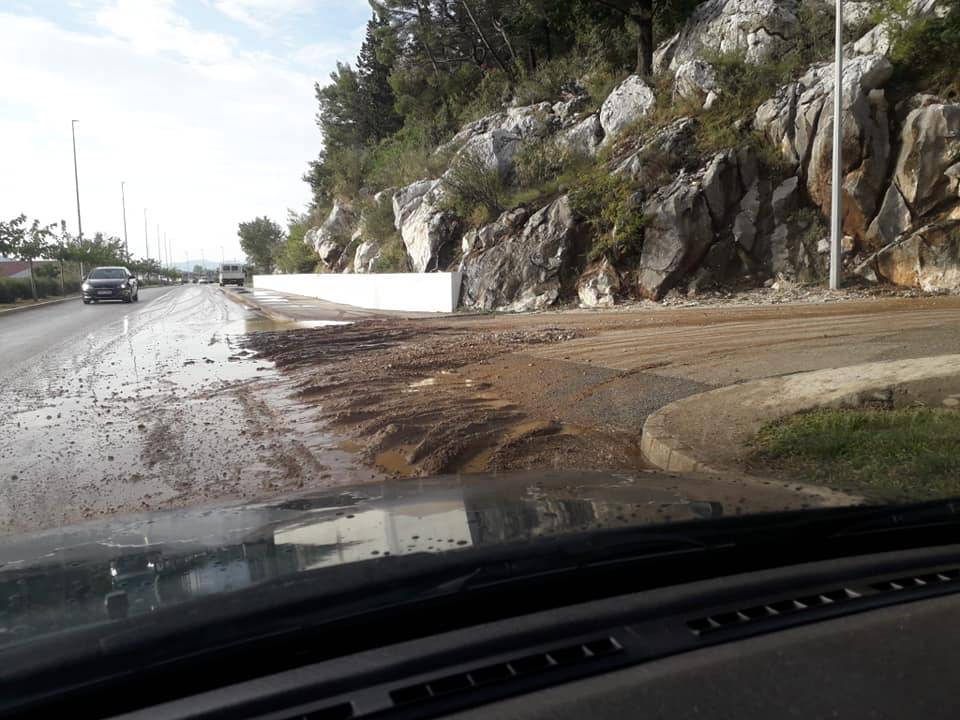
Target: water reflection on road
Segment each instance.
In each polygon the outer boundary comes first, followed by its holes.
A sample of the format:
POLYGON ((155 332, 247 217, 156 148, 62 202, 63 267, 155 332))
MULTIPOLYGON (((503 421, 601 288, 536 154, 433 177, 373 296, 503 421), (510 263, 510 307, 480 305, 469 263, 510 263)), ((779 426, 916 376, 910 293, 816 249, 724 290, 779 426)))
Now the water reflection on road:
MULTIPOLYGON (((0 388, 0 519, 0 531, 19 532, 115 513, 206 502, 221 497, 250 497, 302 485, 305 477, 319 477, 325 469, 303 442, 299 431, 257 390, 280 382, 271 364, 257 359, 236 342, 240 334, 277 328, 277 324, 208 286, 187 286, 125 308, 122 316, 68 339, 58 339, 22 366, 0 388)), ((84 313, 115 310, 112 306, 80 306, 69 310, 84 313)))

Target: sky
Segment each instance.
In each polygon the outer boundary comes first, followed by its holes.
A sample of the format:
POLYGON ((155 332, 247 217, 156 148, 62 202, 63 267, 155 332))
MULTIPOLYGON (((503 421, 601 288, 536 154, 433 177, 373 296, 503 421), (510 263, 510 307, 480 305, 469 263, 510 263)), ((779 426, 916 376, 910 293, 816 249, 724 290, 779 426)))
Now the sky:
POLYGON ((284 225, 288 209, 305 210, 310 188, 300 178, 323 144, 316 123, 315 81, 326 82, 337 61, 355 61, 371 9, 365 0, 0 0, 0 218, 9 219, 22 213, 48 224, 66 219, 70 233, 78 232, 70 121, 76 119, 76 144, 83 234, 99 232, 124 238, 121 182, 125 182, 127 234, 131 254, 143 257, 146 253, 144 210, 152 257, 157 257, 157 231, 177 262, 201 257, 241 259, 237 224, 263 214, 284 225))

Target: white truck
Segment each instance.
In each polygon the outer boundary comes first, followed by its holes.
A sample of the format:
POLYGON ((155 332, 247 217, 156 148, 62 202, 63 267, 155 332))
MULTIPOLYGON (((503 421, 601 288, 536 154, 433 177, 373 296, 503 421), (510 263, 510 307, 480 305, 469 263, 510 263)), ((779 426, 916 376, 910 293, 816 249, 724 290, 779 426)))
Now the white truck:
POLYGON ((245 269, 243 265, 239 264, 222 264, 219 269, 219 285, 223 286, 227 284, 234 284, 243 287, 245 278, 245 269))

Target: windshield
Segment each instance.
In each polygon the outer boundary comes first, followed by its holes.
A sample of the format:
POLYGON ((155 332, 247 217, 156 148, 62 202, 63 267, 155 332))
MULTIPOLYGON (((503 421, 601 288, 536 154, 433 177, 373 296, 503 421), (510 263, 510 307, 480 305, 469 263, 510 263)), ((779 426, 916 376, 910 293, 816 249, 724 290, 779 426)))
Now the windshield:
POLYGON ((201 596, 257 588, 271 578, 356 563, 413 568, 412 554, 443 554, 446 561, 495 544, 523 556, 547 537, 655 528, 795 511, 807 518, 830 508, 897 505, 960 497, 960 106, 954 50, 960 29, 957 1, 853 3, 837 48, 833 3, 718 0, 674 4, 576 0, 343 3, 141 2, 8 3, 0 22, 0 76, 23 79, 5 88, 0 134, 9 144, 0 188, 0 642, 188 605, 201 596), (841 83, 834 82, 836 51, 843 56, 841 83))
POLYGON ((99 268, 92 271, 89 276, 89 279, 113 279, 126 278, 128 273, 123 269, 119 268, 99 268))

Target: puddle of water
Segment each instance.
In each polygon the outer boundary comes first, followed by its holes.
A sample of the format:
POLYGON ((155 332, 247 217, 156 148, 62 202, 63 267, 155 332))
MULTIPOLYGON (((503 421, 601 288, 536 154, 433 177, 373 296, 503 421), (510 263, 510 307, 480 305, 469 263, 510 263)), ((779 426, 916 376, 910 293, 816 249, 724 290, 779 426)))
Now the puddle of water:
POLYGON ((473 379, 462 377, 456 374, 444 371, 435 376, 425 378, 409 383, 403 392, 416 392, 422 389, 438 385, 452 386, 471 387, 474 383, 473 379))
POLYGON ((338 449, 353 453, 361 452, 364 448, 364 445, 357 441, 349 439, 341 440, 337 445, 338 449))
POLYGON ((259 315, 254 315, 229 324, 225 330, 227 334, 236 335, 267 331, 281 331, 295 329, 307 329, 331 326, 350 325, 352 321, 323 320, 280 321, 259 315))
POLYGON ((391 473, 396 473, 405 476, 410 476, 416 474, 416 470, 408 461, 409 454, 413 450, 413 446, 409 445, 403 445, 378 453, 375 460, 376 464, 391 473))
POLYGON ((437 380, 434 376, 427 378, 409 383, 408 388, 412 390, 431 386, 436 384, 437 380))

